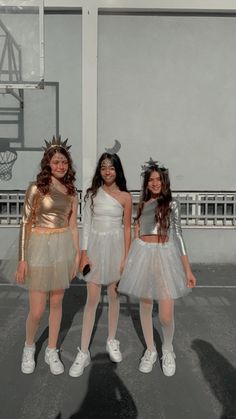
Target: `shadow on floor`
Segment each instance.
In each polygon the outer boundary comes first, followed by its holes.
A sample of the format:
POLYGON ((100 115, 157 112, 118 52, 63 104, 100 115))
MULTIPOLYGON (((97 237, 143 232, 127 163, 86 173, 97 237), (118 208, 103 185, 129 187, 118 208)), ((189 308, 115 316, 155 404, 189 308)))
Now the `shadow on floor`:
MULTIPOLYGON (((110 361, 105 353, 99 353, 93 358, 93 362, 89 376, 87 393, 78 410, 69 419, 93 419, 123 419, 127 418, 132 419, 136 419, 138 414, 136 406, 130 393, 116 372, 117 364, 110 361)), ((61 417, 59 415, 57 419, 61 417)))
POLYGON ((198 355, 202 372, 214 395, 218 400, 222 406, 223 411, 219 419, 236 419, 236 370, 225 357, 215 350, 214 346, 208 342, 196 338, 193 342, 191 347, 198 355))

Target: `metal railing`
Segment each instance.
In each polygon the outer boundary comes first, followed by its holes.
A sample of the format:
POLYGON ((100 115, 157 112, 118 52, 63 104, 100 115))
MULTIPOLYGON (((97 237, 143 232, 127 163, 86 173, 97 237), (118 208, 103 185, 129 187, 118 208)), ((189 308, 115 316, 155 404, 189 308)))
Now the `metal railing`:
MULTIPOLYGON (((181 222, 183 227, 218 227, 236 227, 236 192, 192 192, 174 191, 172 195, 179 200, 181 207, 181 222)), ((22 216, 22 211, 25 195, 25 191, 0 191, 0 227, 9 226, 19 226, 22 216)), ((135 216, 139 200, 139 191, 133 190, 131 192, 133 199, 133 218, 135 216)), ((81 223, 83 207, 82 195, 82 191, 79 191, 78 223, 81 223)))
MULTIPOLYGON (((22 213, 24 202, 25 195, 25 191, 21 191, 17 190, 18 191, 0 191, 0 227, 8 226, 19 226, 22 218, 22 213)), ((78 191, 79 204, 78 211, 78 221, 80 224, 82 217, 82 191, 78 191)))
POLYGON ((194 226, 199 227, 203 226, 212 227, 229 227, 236 226, 236 192, 196 192, 192 193, 190 192, 186 193, 178 192, 174 194, 180 202, 181 206, 181 222, 183 226, 194 226))
MULTIPOLYGON (((236 227, 236 192, 207 192, 173 191, 173 197, 175 197, 179 200, 181 207, 181 223, 183 227, 236 227)), ((135 208, 138 204, 139 198, 139 193, 135 190, 133 193, 134 211, 135 213, 135 208)))

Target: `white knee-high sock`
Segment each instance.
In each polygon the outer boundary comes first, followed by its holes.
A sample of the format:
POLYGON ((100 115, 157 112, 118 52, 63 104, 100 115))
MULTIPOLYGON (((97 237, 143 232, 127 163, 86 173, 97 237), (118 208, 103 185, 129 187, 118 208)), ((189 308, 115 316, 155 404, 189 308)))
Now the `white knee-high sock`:
POLYGON ((163 336, 163 342, 162 349, 164 350, 173 351, 173 339, 175 326, 174 321, 174 317, 170 322, 169 324, 161 324, 163 336))
POLYGON ((162 349, 165 350, 173 351, 173 339, 175 327, 174 316, 174 302, 171 300, 164 300, 159 302, 159 317, 162 329, 163 337, 163 342, 162 349))
POLYGON ((156 351, 155 345, 154 344, 153 333, 153 329, 152 312, 153 306, 152 302, 147 304, 141 300, 140 303, 140 317, 142 329, 144 337, 147 347, 148 350, 152 351, 156 351))
POLYGON ((113 339, 115 338, 117 329, 119 316, 120 306, 119 297, 115 298, 117 299, 113 299, 109 301, 108 318, 108 339, 113 339))

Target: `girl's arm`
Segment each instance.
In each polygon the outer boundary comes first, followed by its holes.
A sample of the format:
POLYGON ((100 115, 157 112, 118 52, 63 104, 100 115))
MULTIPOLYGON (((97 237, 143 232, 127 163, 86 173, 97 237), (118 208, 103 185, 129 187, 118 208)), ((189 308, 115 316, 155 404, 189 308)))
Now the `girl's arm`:
POLYGON ((124 256, 121 263, 121 269, 120 267, 121 272, 121 274, 124 268, 126 257, 127 257, 131 242, 131 229, 132 209, 132 199, 131 194, 126 192, 124 204, 124 214, 123 218, 124 230, 124 256))
POLYGON ((35 202, 38 192, 39 194, 36 184, 32 183, 28 188, 26 192, 23 210, 22 220, 21 222, 19 240, 19 261, 16 273, 16 281, 19 283, 23 283, 25 279, 27 272, 28 266, 26 258, 26 253, 30 234, 35 202))
POLYGON ((192 272, 192 271, 187 254, 186 247, 183 238, 181 224, 181 218, 180 207, 179 202, 175 200, 176 201, 172 201, 172 209, 173 219, 174 229, 178 245, 181 255, 181 257, 186 276, 187 280, 187 285, 189 288, 193 288, 196 284, 196 279, 192 272))
POLYGON ((140 234, 140 223, 138 219, 135 224, 134 232, 134 236, 135 238, 139 238, 140 234))
POLYGON ((73 273, 72 278, 74 278, 77 274, 79 269, 80 255, 79 235, 79 233, 77 223, 78 202, 78 197, 77 195, 73 197, 72 211, 70 217, 69 224, 72 234, 75 249, 76 249, 75 265, 75 269, 73 273))
POLYGON ((186 274, 187 282, 187 287, 192 288, 196 286, 196 282, 197 282, 196 278, 193 274, 191 268, 187 254, 182 256, 182 261, 184 269, 186 274))
POLYGON ((185 255, 187 255, 187 252, 182 233, 181 222, 181 214, 180 205, 178 201, 177 200, 173 200, 172 202, 171 209, 172 210, 171 213, 175 235, 180 252, 182 256, 185 255))
POLYGON ((124 208, 124 215, 123 219, 124 227, 124 240, 125 254, 125 258, 127 257, 131 242, 131 229, 132 209, 132 198, 129 192, 128 194, 127 192, 126 196, 124 208))
POLYGON ((92 265, 87 255, 87 250, 89 237, 91 228, 92 218, 92 213, 90 205, 91 205, 91 200, 90 196, 89 196, 85 203, 84 208, 83 224, 82 241, 81 253, 80 268, 80 272, 82 272, 85 265, 90 264, 88 265, 92 265))

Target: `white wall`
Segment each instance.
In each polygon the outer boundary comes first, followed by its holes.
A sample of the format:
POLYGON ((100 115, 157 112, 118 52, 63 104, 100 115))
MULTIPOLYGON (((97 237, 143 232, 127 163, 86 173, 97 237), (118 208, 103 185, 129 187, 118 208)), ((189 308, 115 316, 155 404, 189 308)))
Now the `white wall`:
MULTIPOLYGON (((107 147, 112 147, 116 138, 123 144, 120 153, 124 165, 130 189, 140 189, 140 165, 151 156, 164 162, 170 169, 173 190, 235 190, 234 158, 236 150, 236 99, 234 94, 236 81, 236 61, 234 53, 236 34, 236 16, 124 15, 100 15, 98 21, 98 128, 96 137, 86 139, 86 160, 83 159, 82 132, 82 16, 77 14, 45 14, 45 80, 59 82, 59 130, 63 138, 69 137, 78 173, 78 186, 83 187, 82 161, 84 174, 88 169, 92 174, 95 163, 94 149, 98 148, 98 155, 107 147)), ((51 137, 55 128, 54 101, 50 111, 45 114, 43 109, 38 106, 37 98, 44 92, 34 92, 35 99, 29 103, 25 101, 25 127, 26 145, 41 146, 44 138, 51 137)), ((23 189, 37 175, 41 152, 18 152, 18 159, 14 165, 12 181, 1 182, 0 189, 23 189)), ((4 102, 4 96, 0 94, 0 104, 4 102)), ((89 125, 89 114, 85 124, 89 125)), ((90 126, 94 124, 93 116, 90 126)))
MULTIPOLYGON (((227 263, 236 264, 235 250, 236 246, 236 235, 234 229, 222 229, 194 228, 183 228, 183 234, 186 245, 189 258, 191 263, 210 263, 208 264, 227 263)), ((0 260, 9 256, 8 248, 12 249, 12 245, 13 243, 17 244, 18 241, 19 227, 5 227, 0 229, 1 238, 0 243, 0 260)), ((80 229, 80 238, 81 236, 81 227, 80 229)), ((12 250, 10 250, 11 254, 12 250)))
POLYGON ((101 15, 98 22, 99 32, 98 65, 98 148, 100 153, 108 146, 112 145, 117 138, 122 144, 120 155, 124 163, 130 188, 137 189, 140 185, 140 165, 151 156, 165 163, 170 169, 172 177, 172 188, 180 190, 235 190, 236 180, 235 167, 236 139, 236 58, 234 53, 236 40, 236 17, 204 16, 101 15))

